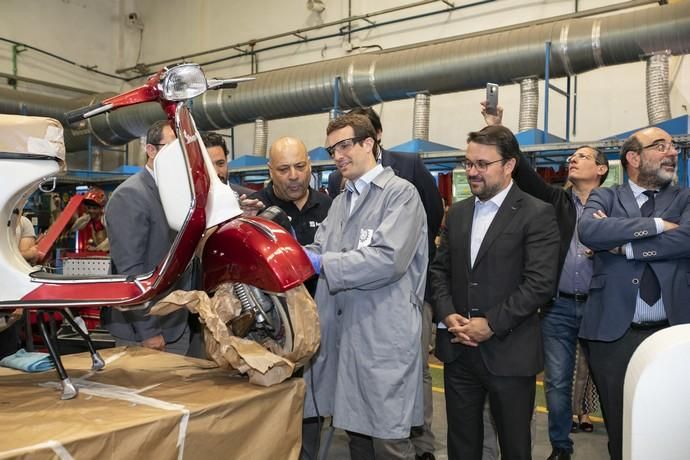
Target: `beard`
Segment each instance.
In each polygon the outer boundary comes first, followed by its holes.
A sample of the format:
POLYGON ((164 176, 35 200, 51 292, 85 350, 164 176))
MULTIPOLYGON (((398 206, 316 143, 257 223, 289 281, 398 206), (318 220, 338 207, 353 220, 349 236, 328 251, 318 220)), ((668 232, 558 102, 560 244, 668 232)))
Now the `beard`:
POLYGON ((469 181, 470 187, 472 194, 476 196, 480 201, 484 201, 488 200, 492 198, 502 190, 502 183, 487 184, 485 180, 478 182, 473 182, 469 181))
POLYGON ((638 179, 639 185, 651 188, 661 189, 670 184, 676 178, 676 163, 675 159, 669 158, 660 161, 658 166, 644 160, 641 161, 638 179), (672 171, 668 171, 662 167, 665 166, 673 166, 674 170, 672 171))

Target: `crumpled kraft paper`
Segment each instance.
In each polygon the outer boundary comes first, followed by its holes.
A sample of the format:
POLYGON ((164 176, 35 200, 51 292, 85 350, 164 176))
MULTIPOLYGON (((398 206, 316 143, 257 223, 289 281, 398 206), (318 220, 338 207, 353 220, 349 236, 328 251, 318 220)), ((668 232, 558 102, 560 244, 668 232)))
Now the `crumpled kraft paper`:
POLYGON ((229 375, 212 362, 139 347, 119 347, 99 350, 107 365, 102 371, 91 372, 91 358, 88 352, 63 356, 63 362, 73 382, 80 390, 79 396, 71 400, 60 400, 59 379, 55 371, 29 374, 0 367, 0 459, 24 460, 89 459, 126 460, 138 459, 183 460, 298 460, 300 451, 305 379, 292 378, 271 387, 262 387, 249 383, 247 379, 229 375))
POLYGON ((276 343, 269 339, 260 344, 255 341, 234 336, 225 323, 240 315, 241 305, 232 288, 232 283, 220 285, 211 299, 205 291, 174 291, 156 304, 151 310, 151 314, 164 315, 185 307, 193 313, 198 313, 203 324, 206 350, 210 358, 223 368, 232 368, 247 374, 251 383, 263 386, 270 386, 284 381, 293 374, 295 367, 303 366, 318 349, 320 340, 320 329, 318 315, 315 303, 305 287, 301 285, 284 293, 286 299, 294 336, 292 351, 284 350, 276 343))

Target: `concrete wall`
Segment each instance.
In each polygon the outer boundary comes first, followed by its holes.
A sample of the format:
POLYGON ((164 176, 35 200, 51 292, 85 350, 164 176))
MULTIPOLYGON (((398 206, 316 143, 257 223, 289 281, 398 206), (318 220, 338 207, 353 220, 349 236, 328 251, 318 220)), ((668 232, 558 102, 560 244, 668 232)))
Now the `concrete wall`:
MULTIPOLYGON (((3 37, 25 42, 111 73, 118 68, 132 66, 137 60, 141 38, 141 62, 155 62, 339 19, 348 16, 348 0, 324 0, 327 9, 320 14, 309 11, 304 0, 255 0, 251 1, 203 0, 2 0, 0 22, 3 37), (126 16, 136 11, 144 25, 143 33, 127 24, 126 16)), ((341 36, 258 53, 256 67, 262 71, 348 55, 352 47, 378 46, 385 49, 573 12, 576 1, 540 0, 502 0, 495 2, 352 34, 351 41, 341 36)), ((576 140, 592 140, 647 124, 644 90, 644 63, 637 63, 595 70, 579 76, 576 140)), ((430 140, 458 147, 464 147, 467 132, 483 125, 477 106, 484 94, 479 90, 431 97, 430 140)), ((92 89, 117 91, 125 85, 119 80, 92 75, 27 51, 19 57, 19 74, 92 89)), ((269 143, 283 134, 301 136, 310 148, 324 144, 326 113, 269 122, 269 143)), ((413 102, 409 99, 377 105, 384 124, 384 145, 392 146, 411 139, 413 102)), ((690 64, 680 56, 671 59, 672 90, 671 105, 673 116, 685 115, 690 95, 690 64)), ((205 66, 209 76, 228 77, 250 74, 253 67, 249 56, 205 66)), ((506 109, 505 124, 517 130, 519 93, 518 84, 501 87, 500 102, 506 109)), ((401 0, 351 0, 351 14, 369 13, 413 2, 401 0)), ((551 92, 550 131, 564 138, 564 98, 551 92)), ((235 151, 240 154, 252 152, 253 125, 247 124, 235 128, 235 151)), ((444 8, 442 1, 372 19, 378 23, 444 8)), ((0 43, 0 71, 10 73, 9 46, 0 43)), ((625 1, 579 0, 580 11, 625 1)), ((236 55, 238 51, 230 50, 192 59, 198 63, 236 55)), ((306 33, 310 37, 336 33, 340 25, 306 33)), ((257 44, 258 49, 297 40, 291 37, 257 44)), ((555 84, 565 89, 565 80, 553 80, 555 84)), ((455 0, 456 6, 471 2, 455 0)), ((544 121, 540 109, 539 126, 544 121)), ((359 20, 355 27, 367 24, 359 20)), ((539 90, 543 101, 543 84, 539 90)))

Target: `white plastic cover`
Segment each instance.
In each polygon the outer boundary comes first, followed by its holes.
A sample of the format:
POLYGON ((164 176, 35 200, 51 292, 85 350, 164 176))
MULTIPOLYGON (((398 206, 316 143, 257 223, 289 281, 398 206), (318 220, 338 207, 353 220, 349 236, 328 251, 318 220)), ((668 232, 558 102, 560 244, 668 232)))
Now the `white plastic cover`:
POLYGON ((179 142, 177 140, 161 148, 154 158, 154 175, 158 188, 161 201, 169 226, 176 231, 180 231, 184 224, 191 207, 193 199, 191 184, 187 171, 187 166, 179 142))
POLYGON ((43 117, 33 117, 17 115, 6 115, 0 114, 0 152, 35 154, 52 156, 64 162, 65 158, 65 150, 62 125, 55 119, 43 117))
POLYGON ((210 183, 209 195, 207 199, 206 210, 206 228, 210 228, 229 220, 242 214, 237 195, 229 185, 223 183, 217 175, 213 164, 205 147, 202 142, 201 146, 204 156, 205 165, 211 180, 210 183))
MULTIPOLYGON (((159 151, 154 160, 154 174, 163 207, 170 227, 177 232, 181 229, 190 210, 193 197, 186 166, 179 140, 165 146, 159 151)), ((205 165, 210 178, 210 185, 206 208, 206 228, 210 228, 242 214, 236 194, 230 187, 222 182, 215 173, 215 169, 203 144, 201 144, 205 165)))

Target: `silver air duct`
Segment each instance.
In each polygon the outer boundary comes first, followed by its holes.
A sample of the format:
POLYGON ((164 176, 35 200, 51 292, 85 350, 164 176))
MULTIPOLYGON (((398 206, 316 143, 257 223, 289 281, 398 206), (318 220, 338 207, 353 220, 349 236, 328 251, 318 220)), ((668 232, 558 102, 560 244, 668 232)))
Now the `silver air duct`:
POLYGON ((536 78, 527 78, 520 81, 520 96, 519 119, 519 125, 518 132, 537 128, 539 101, 539 93, 538 86, 539 80, 536 78))
POLYGON ((429 138, 430 105, 430 95, 427 93, 416 93, 414 100, 413 125, 413 139, 428 140, 429 138))
MULTIPOLYGON (((336 75, 341 77, 339 99, 341 108, 373 105, 381 102, 407 98, 410 93, 440 94, 482 88, 489 81, 501 84, 509 84, 527 77, 543 78, 545 61, 545 42, 552 42, 550 77, 556 78, 585 72, 599 67, 634 62, 657 51, 665 50, 674 55, 690 53, 690 1, 634 10, 623 14, 562 20, 463 36, 380 52, 374 52, 255 74, 256 80, 240 84, 239 88, 208 92, 194 101, 193 111, 198 127, 202 130, 221 129, 263 118, 267 120, 320 113, 332 105, 336 75)), ((145 104, 93 118, 85 131, 73 131, 69 148, 74 149, 83 144, 89 130, 99 141, 110 144, 121 144, 144 133, 150 124, 163 117, 162 109, 153 104, 145 104)), ((3 90, 0 94, 0 113, 22 113, 11 103, 7 105, 3 90)), ((61 101, 62 109, 49 108, 55 113, 74 108, 86 103, 61 101)), ((44 100, 44 106, 52 103, 44 100)))
POLYGON ((92 161, 92 165, 91 169, 94 171, 102 171, 102 167, 103 153, 102 149, 99 147, 97 147, 93 149, 92 161))
POLYGON ((254 136, 254 142, 253 155, 258 156, 267 157, 267 149, 268 129, 266 120, 262 118, 257 118, 254 123, 255 127, 254 136))
POLYGON ((646 65, 646 95, 648 118, 650 125, 656 124, 671 118, 669 90, 669 55, 665 51, 651 55, 647 60, 646 65))

